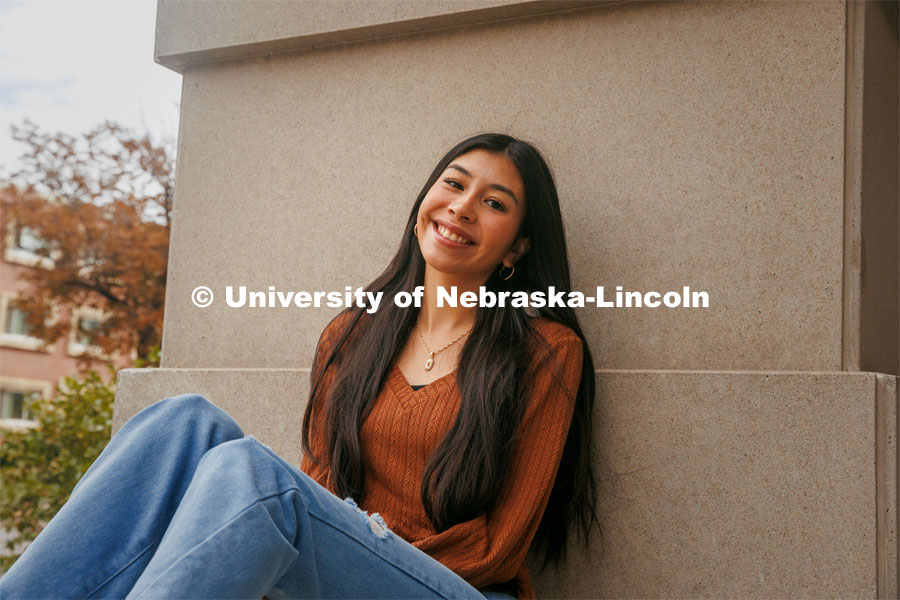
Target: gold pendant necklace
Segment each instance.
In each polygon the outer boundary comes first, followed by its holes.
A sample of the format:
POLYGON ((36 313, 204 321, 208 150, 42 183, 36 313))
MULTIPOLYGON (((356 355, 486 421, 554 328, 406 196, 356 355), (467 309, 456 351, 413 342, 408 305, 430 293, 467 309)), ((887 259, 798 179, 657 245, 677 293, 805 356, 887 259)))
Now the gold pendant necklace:
POLYGON ((454 340, 438 350, 434 351, 431 350, 426 342, 419 323, 417 320, 417 332, 426 350, 429 354, 429 358, 425 361, 425 370, 429 371, 433 368, 434 362, 434 356, 445 349, 454 344, 471 331, 472 327, 464 332, 454 340))

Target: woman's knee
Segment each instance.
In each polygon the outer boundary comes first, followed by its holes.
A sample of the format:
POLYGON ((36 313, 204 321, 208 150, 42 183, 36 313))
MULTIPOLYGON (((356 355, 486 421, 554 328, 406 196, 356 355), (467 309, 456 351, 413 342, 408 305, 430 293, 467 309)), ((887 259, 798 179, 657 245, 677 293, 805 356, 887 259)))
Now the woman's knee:
POLYGON ((277 470, 287 470, 281 459, 276 456, 274 452, 251 435, 246 435, 217 445, 207 451, 203 458, 205 462, 231 465, 251 462, 257 466, 268 465, 277 470))
POLYGON ((214 477, 223 477, 236 486, 246 478, 252 479, 257 489, 265 495, 278 494, 293 489, 301 492, 298 476, 303 474, 291 466, 251 435, 238 439, 234 439, 217 445, 206 452, 198 465, 198 472, 210 474, 214 477))
POLYGON ((177 410, 189 410, 193 409, 202 410, 209 410, 207 408, 216 406, 203 396, 196 393, 186 393, 164 398, 155 403, 161 406, 171 407, 177 410))
POLYGON ((174 427, 179 424, 190 425, 189 430, 206 429, 221 432, 226 438, 231 439, 243 437, 243 432, 235 420, 225 411, 201 395, 194 393, 187 393, 165 398, 156 402, 152 405, 154 418, 174 427))

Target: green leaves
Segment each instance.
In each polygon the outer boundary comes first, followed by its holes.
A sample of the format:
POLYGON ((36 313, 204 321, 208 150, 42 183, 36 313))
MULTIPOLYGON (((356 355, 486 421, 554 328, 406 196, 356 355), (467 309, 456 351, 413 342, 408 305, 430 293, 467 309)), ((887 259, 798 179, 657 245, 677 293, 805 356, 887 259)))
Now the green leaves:
MULTIPOLYGON (((39 422, 38 427, 22 430, 0 430, 0 522, 4 528, 19 534, 6 542, 6 548, 13 552, 20 542, 33 540, 66 501, 78 481, 105 447, 110 438, 114 393, 114 386, 105 382, 96 371, 89 371, 76 377, 67 377, 63 385, 58 387, 53 398, 27 401, 28 408, 39 422)), ((18 554, 0 557, 0 567, 5 571, 18 559, 18 554)), ((109 365, 111 383, 115 376, 115 369, 109 365)))

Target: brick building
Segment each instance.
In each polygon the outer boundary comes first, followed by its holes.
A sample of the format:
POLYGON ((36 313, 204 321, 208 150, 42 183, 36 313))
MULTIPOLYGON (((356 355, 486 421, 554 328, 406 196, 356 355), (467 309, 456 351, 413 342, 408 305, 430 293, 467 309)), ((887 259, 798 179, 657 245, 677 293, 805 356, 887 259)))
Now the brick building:
MULTIPOLYGON (((23 313, 15 307, 15 299, 28 294, 29 284, 20 279, 20 275, 30 270, 53 268, 53 260, 34 254, 43 242, 29 229, 4 219, 0 225, 0 323, 2 327, 0 334, 0 427, 28 426, 33 420, 24 407, 24 400, 35 392, 46 397, 67 377, 79 372, 78 358, 87 352, 96 355, 95 365, 99 371, 105 357, 89 344, 86 333, 99 325, 103 318, 102 312, 87 306, 71 311, 61 309, 50 318, 68 319, 71 323, 70 334, 45 347, 40 340, 30 335, 23 313)), ((133 357, 120 357, 114 361, 119 367, 131 364, 133 357)))

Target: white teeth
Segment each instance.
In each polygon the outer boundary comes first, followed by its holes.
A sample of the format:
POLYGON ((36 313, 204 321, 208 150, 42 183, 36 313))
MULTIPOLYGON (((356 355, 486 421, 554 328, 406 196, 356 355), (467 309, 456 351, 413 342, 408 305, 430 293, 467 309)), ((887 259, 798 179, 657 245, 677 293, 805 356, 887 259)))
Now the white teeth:
POLYGON ((440 225, 437 226, 437 227, 440 234, 450 240, 460 243, 467 244, 467 245, 472 243, 452 232, 440 225))

